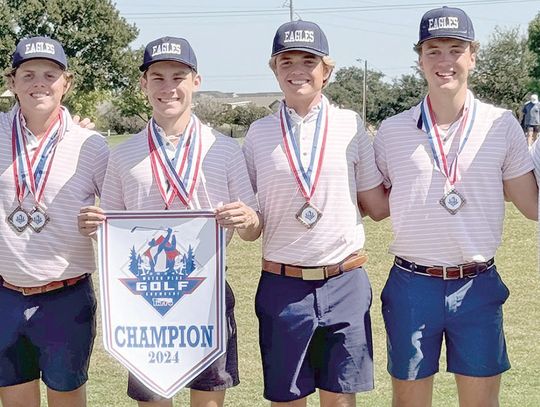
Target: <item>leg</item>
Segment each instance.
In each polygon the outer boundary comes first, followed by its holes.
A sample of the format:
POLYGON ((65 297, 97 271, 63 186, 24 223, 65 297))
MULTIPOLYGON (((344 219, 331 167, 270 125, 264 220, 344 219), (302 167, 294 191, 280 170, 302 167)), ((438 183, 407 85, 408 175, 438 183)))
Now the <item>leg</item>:
POLYGON ((456 374, 455 377, 458 390, 459 400, 459 405, 463 407, 499 407, 499 394, 501 375, 498 375, 490 377, 473 377, 460 375, 456 374))
POLYGON ((308 349, 317 325, 317 318, 315 314, 315 289, 322 283, 318 281, 306 281, 290 277, 285 277, 263 272, 260 279, 255 300, 255 308, 259 323, 259 342, 263 368, 264 390, 264 397, 268 400, 294 406, 302 406, 306 404, 295 404, 315 391, 316 387, 314 370, 310 362, 310 357, 308 349))
POLYGON ((335 393, 323 390, 319 390, 320 400, 320 407, 356 407, 356 393, 335 393))
POLYGON ((47 388, 47 398, 49 407, 86 407, 86 387, 84 383, 83 385, 76 389, 71 391, 60 392, 47 388))
POLYGON ((225 390, 217 391, 203 391, 191 389, 190 392, 190 407, 223 407, 224 403, 225 395, 225 390))
POLYGON ((431 376, 426 378, 417 380, 400 380, 392 377, 393 396, 392 401, 392 407, 431 407, 432 403, 432 396, 434 376, 431 376))
POLYGON ((305 397, 300 399, 288 402, 271 402, 271 407, 306 407, 307 405, 307 398, 305 397))
POLYGON ((29 382, 12 386, 0 387, 0 404, 4 407, 40 407, 40 399, 39 380, 34 380, 29 382))

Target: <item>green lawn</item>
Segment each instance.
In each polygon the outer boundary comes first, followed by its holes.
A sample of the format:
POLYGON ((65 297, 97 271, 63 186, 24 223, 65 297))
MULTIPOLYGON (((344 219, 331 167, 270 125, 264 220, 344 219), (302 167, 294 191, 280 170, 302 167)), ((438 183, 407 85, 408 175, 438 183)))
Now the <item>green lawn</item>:
MULTIPOLYGON (((505 307, 505 324, 512 369, 504 375, 501 396, 501 407, 540 407, 540 375, 537 370, 540 363, 539 349, 540 337, 537 319, 540 314, 539 276, 537 264, 536 225, 520 216, 513 206, 508 206, 503 243, 497 255, 498 268, 511 291, 511 295, 505 307)), ((236 314, 238 325, 241 384, 228 392, 225 405, 233 407, 252 407, 269 405, 262 398, 262 381, 257 338, 257 323, 254 313, 254 296, 260 271, 260 242, 246 243, 235 238, 228 248, 229 281, 233 287, 237 299, 236 314)), ((380 309, 380 293, 392 261, 387 249, 391 236, 389 221, 378 223, 366 221, 367 243, 370 259, 367 268, 372 282, 374 299, 372 309, 375 355, 376 390, 359 395, 357 405, 370 407, 389 406, 391 397, 389 378, 386 372, 385 334, 380 309)), ((98 333, 91 365, 88 387, 89 407, 112 407, 135 406, 126 394, 126 371, 103 351, 101 335, 98 333)), ((440 372, 435 381, 434 406, 442 407, 457 406, 453 376, 440 372)), ((176 398, 175 405, 187 406, 187 391, 182 391, 176 398)), ((318 405, 316 396, 312 396, 308 406, 318 405)), ((441 359, 441 370, 445 369, 445 362, 441 359)))

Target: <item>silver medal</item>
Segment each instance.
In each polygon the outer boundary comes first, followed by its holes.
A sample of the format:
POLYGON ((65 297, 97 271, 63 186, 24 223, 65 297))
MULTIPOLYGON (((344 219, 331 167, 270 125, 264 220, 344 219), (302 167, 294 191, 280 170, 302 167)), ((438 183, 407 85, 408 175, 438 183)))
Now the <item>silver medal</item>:
POLYGON ((36 205, 30 213, 30 226, 35 232, 39 233, 43 229, 50 219, 46 212, 36 205))
POLYGON ((450 214, 455 215, 463 206, 466 202, 465 198, 454 189, 452 189, 441 198, 440 203, 450 214))
POLYGON ((308 202, 306 202, 302 207, 296 214, 296 219, 306 227, 311 228, 317 223, 322 216, 322 212, 313 205, 308 202))
POLYGON ((7 217, 7 221, 12 228, 18 233, 22 233, 26 229, 30 222, 31 217, 30 217, 29 213, 20 206, 19 206, 7 217))

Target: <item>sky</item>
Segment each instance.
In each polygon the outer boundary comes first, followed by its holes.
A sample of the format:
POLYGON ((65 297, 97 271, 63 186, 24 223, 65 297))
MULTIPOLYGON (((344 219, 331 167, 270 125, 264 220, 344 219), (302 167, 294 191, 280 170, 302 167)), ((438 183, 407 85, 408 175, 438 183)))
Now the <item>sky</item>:
POLYGON ((398 0, 374 1, 342 0, 224 0, 116 0, 116 6, 122 17, 139 29, 139 36, 130 46, 138 48, 155 39, 164 36, 186 37, 194 49, 198 60, 199 72, 203 78, 201 90, 242 93, 280 91, 268 64, 274 34, 279 26, 290 19, 289 1, 293 2, 294 18, 316 22, 324 31, 329 41, 330 55, 336 62, 336 70, 343 67, 360 66, 367 60, 368 68, 382 72, 388 81, 414 71, 416 56, 412 48, 418 37, 418 28, 422 14, 430 9, 445 5, 463 8, 472 19, 477 38, 482 45, 488 42, 497 26, 503 29, 518 27, 521 33, 526 34, 529 22, 540 12, 540 0, 491 0, 432 2, 425 0, 402 1, 398 0))

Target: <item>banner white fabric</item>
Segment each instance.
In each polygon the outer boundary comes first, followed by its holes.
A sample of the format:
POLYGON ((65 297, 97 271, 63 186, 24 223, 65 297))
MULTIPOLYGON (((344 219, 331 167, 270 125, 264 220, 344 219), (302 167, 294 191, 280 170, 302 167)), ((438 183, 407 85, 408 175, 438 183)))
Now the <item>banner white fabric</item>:
POLYGON ((151 390, 167 398, 171 397, 198 375, 225 352, 226 340, 225 297, 225 234, 223 228, 217 224, 213 211, 106 211, 107 219, 98 231, 98 246, 101 304, 104 348, 151 390))

